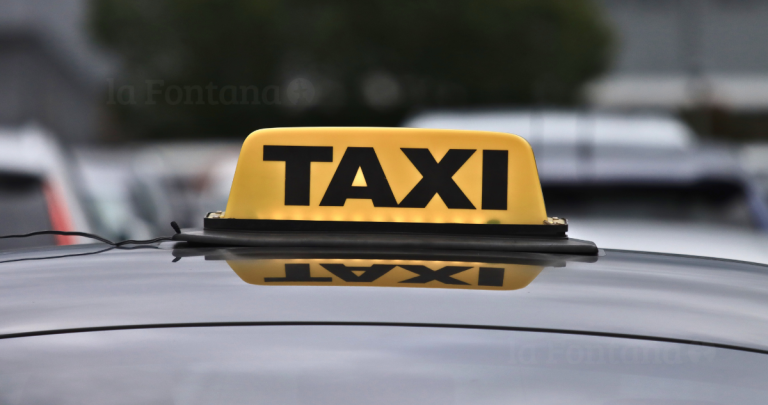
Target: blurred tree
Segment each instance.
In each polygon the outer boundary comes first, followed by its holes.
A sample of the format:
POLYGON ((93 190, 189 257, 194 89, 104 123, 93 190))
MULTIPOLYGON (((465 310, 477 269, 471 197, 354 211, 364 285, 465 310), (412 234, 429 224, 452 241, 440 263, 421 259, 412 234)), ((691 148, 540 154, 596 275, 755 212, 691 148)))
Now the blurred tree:
POLYGON ((91 24, 98 39, 122 58, 122 76, 109 84, 108 101, 129 134, 149 136, 242 135, 261 127, 296 125, 397 125, 413 108, 508 105, 537 103, 566 104, 577 102, 581 85, 607 68, 611 38, 609 30, 591 0, 422 0, 333 0, 320 3, 307 0, 94 0, 91 24))

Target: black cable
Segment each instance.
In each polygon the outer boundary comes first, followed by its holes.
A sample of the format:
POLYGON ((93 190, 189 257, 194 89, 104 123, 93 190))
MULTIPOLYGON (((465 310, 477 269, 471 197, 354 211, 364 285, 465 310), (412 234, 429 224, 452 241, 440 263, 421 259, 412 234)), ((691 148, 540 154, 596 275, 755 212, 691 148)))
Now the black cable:
POLYGON ((94 239, 109 245, 116 246, 115 242, 109 240, 100 236, 88 233, 80 232, 59 231, 51 230, 46 230, 42 231, 38 231, 25 234, 9 235, 0 236, 0 239, 15 238, 23 238, 41 235, 50 235, 73 236, 79 236, 94 239))
MULTIPOLYGON (((23 238, 42 235, 78 236, 96 240, 114 247, 121 247, 127 245, 143 245, 172 240, 172 237, 161 237, 148 240, 127 240, 116 242, 111 241, 98 235, 84 232, 77 232, 49 230, 44 230, 25 234, 9 235, 0 236, 0 239, 17 238, 23 238)), ((170 223, 174 230, 178 229, 178 225, 174 222, 170 223)))
POLYGON ((115 249, 115 247, 111 246, 104 249, 102 249, 92 252, 79 253, 53 256, 38 257, 26 258, 14 259, 10 260, 0 261, 0 264, 16 262, 27 261, 36 261, 41 260, 56 259, 73 257, 93 255, 110 251, 115 249))
POLYGON ((163 241, 169 241, 173 239, 170 237, 159 237, 154 239, 148 240, 127 240, 118 242, 113 245, 116 247, 120 247, 126 245, 142 245, 151 244, 163 241))
POLYGON ((114 250, 116 249, 121 250, 151 249, 160 249, 155 246, 141 245, 128 247, 122 246, 118 247, 110 246, 106 248, 91 252, 80 253, 76 253, 54 256, 35 257, 27 258, 14 259, 10 260, 0 261, 0 264, 7 263, 26 261, 35 261, 53 259, 57 259, 82 256, 94 255, 114 250))
POLYGON ((82 256, 94 255, 114 250, 125 250, 148 249, 160 249, 156 246, 142 245, 128 247, 124 246, 114 247, 116 246, 110 246, 106 248, 91 252, 69 254, 54 256, 35 257, 27 258, 14 259, 10 260, 0 261, 0 264, 7 263, 27 261, 35 261, 53 259, 57 259, 82 256))

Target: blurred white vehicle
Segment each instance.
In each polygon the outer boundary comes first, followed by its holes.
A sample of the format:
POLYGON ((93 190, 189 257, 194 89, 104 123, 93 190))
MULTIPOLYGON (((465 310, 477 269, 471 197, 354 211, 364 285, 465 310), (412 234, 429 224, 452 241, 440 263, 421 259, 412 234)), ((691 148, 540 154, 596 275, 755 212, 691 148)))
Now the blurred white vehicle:
POLYGON ((228 199, 239 157, 239 150, 234 150, 229 153, 219 155, 216 160, 212 161, 208 169, 203 176, 201 192, 201 208, 204 213, 221 210, 225 209, 228 199))
MULTIPOLYGON (((40 127, 35 125, 28 125, 20 128, 0 128, 0 234, 4 235, 28 233, 43 230, 77 231, 90 232, 91 228, 85 209, 73 179, 68 157, 53 137, 40 127)), ((23 239, 8 239, 0 240, 0 249, 50 245, 63 245, 88 242, 88 240, 70 236, 50 236, 46 235, 23 239)))
POLYGON ((768 207, 760 192, 760 187, 739 165, 735 150, 723 145, 699 145, 689 129, 671 116, 647 114, 633 115, 547 111, 539 112, 522 111, 460 112, 438 111, 415 116, 403 125, 410 127, 481 130, 514 133, 529 140, 535 152, 548 215, 568 218, 571 224, 570 236, 594 241, 599 247, 695 255, 768 263, 768 207))
POLYGON ((135 202, 142 217, 159 226, 160 231, 167 232, 169 222, 173 220, 183 227, 201 227, 206 212, 217 210, 217 190, 222 187, 229 188, 233 179, 224 180, 225 186, 221 184, 216 174, 220 165, 239 155, 240 144, 229 142, 184 142, 147 145, 134 157, 133 167, 135 182, 133 186, 135 202))
MULTIPOLYGON (((216 167, 233 156, 236 162, 239 151, 239 145, 223 142, 185 142, 179 143, 149 144, 124 146, 117 148, 82 148, 77 151, 78 160, 89 196, 101 220, 100 232, 114 239, 144 239, 167 234, 171 231, 170 222, 175 221, 182 227, 201 227, 204 214, 217 208, 221 199, 218 188, 222 187, 216 167)), ((225 202, 235 169, 226 181, 227 194, 223 198, 225 202)))
POLYGON ((524 137, 535 148, 554 148, 560 150, 582 146, 600 147, 649 148, 672 150, 688 150, 696 144, 695 134, 682 122, 670 115, 655 113, 644 113, 622 114, 603 112, 582 112, 563 110, 439 110, 423 112, 408 119, 402 126, 417 128, 434 128, 490 131, 512 133, 524 137))
POLYGON ((758 143, 756 144, 747 144, 742 147, 740 154, 739 161, 746 172, 755 178, 761 189, 764 200, 768 201, 768 143, 758 143))
POLYGON ((601 220, 574 220, 568 235, 574 238, 592 240, 600 247, 606 248, 692 255, 699 253, 703 256, 751 262, 768 264, 768 236, 764 232, 740 228, 691 223, 683 225, 679 223, 656 220, 639 221, 601 220))
POLYGON ((116 149, 87 147, 89 148, 79 148, 74 151, 84 190, 93 213, 99 219, 95 224, 97 234, 113 240, 140 239, 149 239, 157 236, 152 226, 138 214, 132 197, 131 186, 133 182, 134 174, 132 170, 133 149, 123 147, 116 149))

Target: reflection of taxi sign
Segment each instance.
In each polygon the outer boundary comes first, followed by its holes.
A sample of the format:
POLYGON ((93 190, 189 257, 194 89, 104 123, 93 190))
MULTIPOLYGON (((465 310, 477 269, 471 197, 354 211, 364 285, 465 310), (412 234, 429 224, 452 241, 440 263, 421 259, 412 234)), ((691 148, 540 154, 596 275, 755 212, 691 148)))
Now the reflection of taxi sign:
POLYGON ((515 135, 491 132, 398 128, 284 128, 259 130, 249 136, 242 147, 226 208, 223 212, 210 213, 204 220, 204 229, 177 234, 174 239, 196 243, 229 246, 411 248, 488 250, 542 253, 597 254, 594 243, 566 238, 568 226, 564 220, 547 216, 533 152, 526 140, 515 135))
POLYGON ((392 260, 309 259, 239 259, 241 260, 226 260, 229 265, 243 281, 251 284, 281 286, 361 286, 439 288, 497 290, 514 290, 526 287, 541 271, 544 267, 533 265, 463 262, 392 260))
POLYGON ((174 262, 186 257, 204 256, 206 261, 225 261, 241 280, 251 285, 268 286, 399 287, 412 288, 430 288, 509 291, 525 288, 547 267, 565 267, 571 262, 596 262, 598 258, 592 255, 546 255, 518 252, 480 252, 468 250, 368 249, 357 249, 326 247, 305 247, 301 249, 228 247, 216 249, 192 249, 182 248, 173 250, 174 262))

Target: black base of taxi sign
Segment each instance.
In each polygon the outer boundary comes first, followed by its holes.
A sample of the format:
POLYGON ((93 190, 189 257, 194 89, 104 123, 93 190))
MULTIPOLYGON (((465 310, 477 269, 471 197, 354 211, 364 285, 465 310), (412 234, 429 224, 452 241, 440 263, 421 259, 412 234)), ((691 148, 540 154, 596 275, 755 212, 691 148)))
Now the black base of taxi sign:
POLYGON ((285 231, 260 231, 200 229, 196 230, 186 230, 173 236, 173 240, 204 246, 295 248, 345 248, 356 249, 376 247, 382 249, 419 249, 449 251, 485 251, 585 255, 598 255, 598 249, 594 243, 562 236, 515 236, 471 235, 401 233, 323 232, 285 231))
POLYGON ((204 227, 208 230, 274 231, 351 232, 428 234, 473 235, 513 236, 565 236, 568 229, 568 224, 554 225, 463 224, 449 223, 422 223, 388 222, 316 221, 288 220, 262 220, 240 219, 204 218, 204 227))

